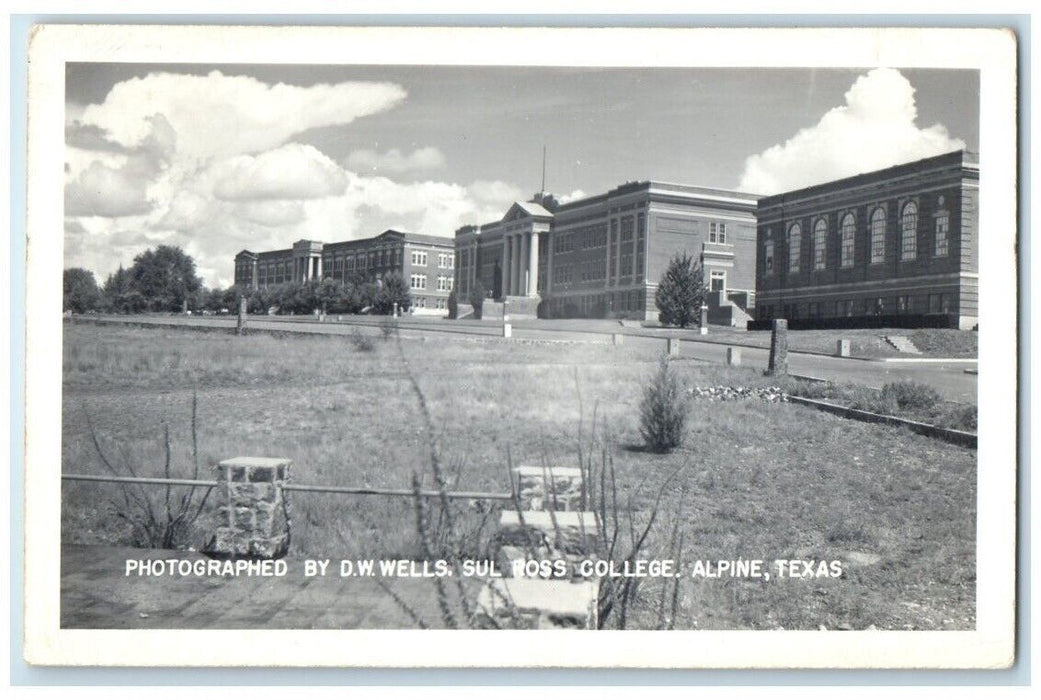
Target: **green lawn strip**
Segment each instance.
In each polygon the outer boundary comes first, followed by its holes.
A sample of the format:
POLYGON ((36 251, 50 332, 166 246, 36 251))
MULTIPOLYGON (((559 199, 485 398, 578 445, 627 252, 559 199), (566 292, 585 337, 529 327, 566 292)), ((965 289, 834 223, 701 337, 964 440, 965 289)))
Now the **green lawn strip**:
MULTIPOLYGON (((846 339, 851 340, 851 356, 855 357, 876 359, 889 358, 975 358, 977 354, 977 336, 976 332, 945 329, 836 329, 832 330, 789 330, 789 350, 835 355, 837 340, 846 339), (902 353, 885 341, 884 336, 906 336, 922 351, 919 355, 902 353)), ((764 348, 769 348, 771 331, 745 331, 722 327, 711 326, 706 340, 747 345, 764 348)))
MULTIPOLYGON (((769 581, 681 579, 678 628, 764 628, 809 629, 875 625, 883 629, 967 629, 974 624, 975 452, 884 426, 858 423, 790 404, 694 401, 683 449, 663 456, 630 449, 638 443, 635 408, 657 358, 626 349, 586 345, 542 346, 405 341, 403 345, 431 411, 443 465, 465 490, 503 491, 508 487, 506 452, 518 463, 578 465, 578 444, 599 463, 602 448, 614 459, 623 521, 644 522, 660 480, 685 461, 689 467, 667 493, 656 525, 643 550, 645 557, 669 556, 672 522, 680 523, 688 559, 783 558, 846 559, 851 551, 879 558, 875 565, 849 565, 841 579, 769 581), (594 414, 597 436, 589 436, 594 414)), ((346 338, 236 337, 178 331, 65 327, 66 391, 63 400, 63 470, 102 474, 86 426, 87 414, 111 452, 138 465, 139 474, 156 474, 162 467, 162 423, 170 425, 176 475, 188 468, 189 411, 193 387, 199 395, 200 450, 206 465, 240 454, 292 458, 297 483, 406 487, 414 471, 432 487, 425 430, 392 342, 377 341, 374 352, 358 352, 346 338)), ((419 556, 410 499, 292 493, 293 556, 330 558, 419 556)), ((112 486, 68 482, 63 486, 62 535, 66 542, 120 543, 126 532, 111 516, 112 486)), ((681 362, 676 365, 686 386, 772 385, 777 382, 752 371, 681 362)), ((498 509, 460 502, 459 530, 467 555, 485 556, 498 509)), ((648 579, 641 589, 629 626, 654 627, 661 598, 661 582, 648 579)), ((194 541, 201 542, 212 525, 207 515, 198 521, 194 541)))

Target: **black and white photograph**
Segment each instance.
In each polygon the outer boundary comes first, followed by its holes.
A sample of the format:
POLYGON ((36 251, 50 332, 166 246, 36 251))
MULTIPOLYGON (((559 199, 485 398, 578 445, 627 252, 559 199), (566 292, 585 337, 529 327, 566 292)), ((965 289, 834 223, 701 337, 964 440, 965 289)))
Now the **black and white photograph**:
POLYGON ((40 663, 198 665, 1004 667, 1013 660, 1016 399, 1015 36, 998 30, 560 30, 153 27, 126 37, 115 27, 43 26, 34 38, 30 75, 26 501, 27 658, 40 663))

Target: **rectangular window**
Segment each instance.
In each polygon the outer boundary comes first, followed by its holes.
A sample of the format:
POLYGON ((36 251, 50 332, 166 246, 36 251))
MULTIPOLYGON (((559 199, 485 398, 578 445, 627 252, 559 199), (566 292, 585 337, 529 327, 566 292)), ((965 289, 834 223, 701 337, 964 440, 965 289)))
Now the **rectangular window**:
POLYGON ((725 291, 725 285, 726 275, 725 271, 710 271, 710 291, 725 291))
POLYGON ((935 257, 946 257, 948 254, 948 239, 949 217, 947 212, 942 212, 935 218, 935 257))
POLYGON ((774 270, 774 243, 771 239, 764 242, 764 270, 766 275, 772 275, 774 270))
POLYGON ((721 223, 712 222, 710 223, 709 238, 709 242, 714 243, 724 244, 727 242, 726 237, 726 223, 721 223))
POLYGON ((620 235, 621 252, 620 259, 620 277, 627 278, 632 275, 633 253, 633 236, 634 228, 633 216, 621 218, 620 235))
POLYGON ((801 228, 798 224, 794 224, 789 231, 788 243, 789 263, 789 272, 798 272, 800 267, 801 247, 801 228))
POLYGON ((427 266, 427 252, 423 251, 412 251, 411 256, 411 264, 414 266, 427 266))
POLYGON ((645 218, 643 214, 638 214, 637 219, 636 261, 636 282, 643 282, 645 261, 645 247, 646 233, 645 218))
POLYGON ((410 285, 411 289, 421 290, 426 288, 427 276, 422 274, 412 274, 410 278, 410 285))

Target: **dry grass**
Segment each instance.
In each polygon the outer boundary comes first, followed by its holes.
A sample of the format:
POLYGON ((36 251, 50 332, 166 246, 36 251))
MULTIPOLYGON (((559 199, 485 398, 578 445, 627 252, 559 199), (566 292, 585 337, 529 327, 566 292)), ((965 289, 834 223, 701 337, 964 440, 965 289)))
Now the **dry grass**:
MULTIPOLYGON (((683 579, 678 594, 676 628, 856 628, 966 629, 974 626, 976 452, 889 427, 847 421, 796 405, 746 402, 694 402, 683 449, 666 456, 630 449, 639 442, 636 404, 658 359, 624 346, 401 340, 430 410, 438 453, 449 481, 469 490, 507 491, 506 450, 516 462, 577 465, 579 444, 586 455, 605 451, 613 457, 621 503, 639 525, 651 507, 659 483, 686 461, 690 465, 664 495, 660 519, 643 547, 646 557, 665 556, 681 534, 687 559, 780 558, 844 559, 847 563, 842 579, 748 581, 683 579), (877 565, 855 565, 848 552, 878 555, 877 565), (593 406, 597 416, 596 438, 588 437, 593 406)), ((349 338, 249 336, 71 325, 65 329, 65 388, 62 431, 64 471, 100 473, 84 418, 88 413, 105 443, 140 463, 139 473, 155 473, 163 467, 155 427, 168 422, 174 451, 187 450, 191 439, 180 427, 197 389, 202 464, 242 454, 291 457, 296 482, 410 488, 411 473, 427 474, 425 487, 437 488, 429 474, 429 445, 413 389, 399 366, 395 343, 376 342, 372 352, 357 352, 349 338)), ((353 497, 293 493, 293 555, 323 557, 419 557, 410 498, 353 497)), ((104 508, 104 486, 78 483, 64 486, 62 538, 70 542, 119 542, 125 535, 104 508)), ((677 362, 680 378, 688 385, 772 384, 752 371, 677 362)), ((467 536, 464 555, 482 556, 498 511, 473 508, 457 526, 467 536)), ((662 599, 661 582, 647 580, 631 612, 629 626, 655 628, 662 599)), ((208 522, 199 522, 200 543, 208 522)))

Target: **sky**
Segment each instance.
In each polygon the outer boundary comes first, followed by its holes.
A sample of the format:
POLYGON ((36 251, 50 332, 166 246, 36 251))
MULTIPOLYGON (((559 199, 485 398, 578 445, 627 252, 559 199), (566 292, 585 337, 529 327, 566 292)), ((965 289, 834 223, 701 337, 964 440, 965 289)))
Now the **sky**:
POLYGON ((143 251, 161 244, 178 245, 193 257, 207 287, 231 284, 234 254, 243 249, 257 251, 285 248, 302 238, 331 242, 369 237, 393 229, 450 237, 459 226, 498 220, 513 201, 528 199, 541 188, 543 145, 546 149, 546 190, 565 200, 600 193, 628 181, 650 179, 773 194, 958 149, 978 150, 979 79, 976 71, 905 69, 606 69, 426 66, 158 65, 79 63, 66 69, 65 266, 91 269, 100 281, 143 251))

